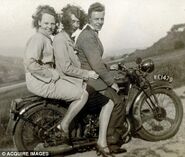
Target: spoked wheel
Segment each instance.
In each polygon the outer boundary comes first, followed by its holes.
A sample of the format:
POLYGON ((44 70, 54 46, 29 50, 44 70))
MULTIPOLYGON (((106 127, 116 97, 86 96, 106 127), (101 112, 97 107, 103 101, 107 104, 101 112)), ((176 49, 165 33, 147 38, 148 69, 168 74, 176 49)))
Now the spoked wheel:
POLYGON ((41 105, 34 107, 26 112, 23 116, 26 118, 24 119, 20 119, 17 124, 13 138, 16 148, 17 146, 18 151, 32 151, 40 144, 42 144, 47 142, 53 138, 55 138, 55 134, 56 132, 55 128, 57 122, 62 119, 65 113, 65 108, 59 107, 52 105, 49 104, 45 105, 41 105))
POLYGON ((175 135, 179 129, 183 116, 183 107, 181 102, 179 98, 175 93, 173 90, 163 89, 156 89, 152 92, 155 96, 155 99, 153 95, 150 95, 150 99, 145 96, 144 95, 139 105, 139 113, 142 125, 141 129, 138 133, 142 139, 148 140, 149 141, 153 141, 164 140, 169 138, 175 135), (148 106, 151 106, 151 99, 154 103, 158 102, 159 106, 160 107, 157 107, 155 111, 151 111, 153 110, 148 106))

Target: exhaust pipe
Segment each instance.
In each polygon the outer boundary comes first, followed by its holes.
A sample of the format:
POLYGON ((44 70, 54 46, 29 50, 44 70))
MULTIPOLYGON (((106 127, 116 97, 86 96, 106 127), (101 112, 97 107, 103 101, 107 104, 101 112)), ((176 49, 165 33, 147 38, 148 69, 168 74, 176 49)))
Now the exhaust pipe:
POLYGON ((81 147, 90 146, 92 146, 96 144, 96 141, 92 141, 92 142, 83 143, 72 145, 74 146, 65 144, 55 146, 45 147, 43 143, 38 144, 35 148, 34 151, 36 151, 49 152, 51 156, 52 155, 55 155, 64 153, 69 152, 75 149, 77 149, 81 147))

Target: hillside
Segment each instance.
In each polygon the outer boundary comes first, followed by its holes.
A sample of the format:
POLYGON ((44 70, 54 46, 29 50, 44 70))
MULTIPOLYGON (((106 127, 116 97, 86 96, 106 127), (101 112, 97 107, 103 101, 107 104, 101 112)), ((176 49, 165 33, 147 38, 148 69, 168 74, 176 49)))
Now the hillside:
POLYGON ((25 77, 24 76, 24 71, 23 60, 21 58, 15 57, 9 57, 0 55, 0 86, 5 86, 3 85, 16 82, 19 82, 23 81, 25 77))
POLYGON ((178 24, 178 25, 171 26, 173 27, 167 33, 167 35, 163 37, 156 42, 151 46, 145 49, 141 50, 137 50, 133 52, 133 53, 129 55, 129 60, 131 60, 137 57, 145 58, 148 57, 160 56, 165 54, 174 53, 178 50, 183 49, 185 49, 185 25, 183 24, 178 24))
POLYGON ((175 87, 179 87, 185 85, 185 72, 184 74, 185 68, 185 24, 178 24, 178 25, 171 26, 173 27, 167 32, 166 36, 163 37, 156 42, 151 46, 145 49, 141 50, 137 50, 130 54, 125 54, 125 56, 121 56, 116 58, 116 60, 111 59, 107 62, 110 64, 121 62, 132 66, 133 61, 135 61, 137 57, 141 57, 142 59, 146 58, 150 58, 154 61, 155 67, 154 73, 150 75, 150 76, 152 80, 153 74, 166 74, 172 77, 173 77, 173 86, 175 87))

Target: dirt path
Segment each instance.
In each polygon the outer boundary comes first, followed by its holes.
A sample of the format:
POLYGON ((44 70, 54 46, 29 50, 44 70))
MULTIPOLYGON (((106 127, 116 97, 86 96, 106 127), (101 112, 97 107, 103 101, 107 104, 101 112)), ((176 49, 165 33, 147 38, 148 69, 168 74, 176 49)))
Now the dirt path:
POLYGON ((18 83, 13 85, 2 87, 0 89, 0 93, 3 93, 9 91, 13 89, 17 89, 15 88, 26 86, 26 83, 24 82, 20 83, 18 83))
MULTIPOLYGON (((116 155, 116 157, 185 157, 185 115, 184 117, 179 132, 172 138, 168 140, 156 142, 149 142, 139 139, 135 139, 133 138, 129 143, 122 146, 123 147, 127 149, 127 153, 116 155)), ((68 156, 69 157, 95 157, 97 156, 95 151, 92 151, 88 152, 82 153, 78 153, 68 156)), ((175 90, 177 93, 181 98, 184 107, 185 101, 185 92, 184 94, 185 88, 183 87, 176 90, 175 90)), ((184 108, 184 114, 185 112, 185 106, 184 108)))

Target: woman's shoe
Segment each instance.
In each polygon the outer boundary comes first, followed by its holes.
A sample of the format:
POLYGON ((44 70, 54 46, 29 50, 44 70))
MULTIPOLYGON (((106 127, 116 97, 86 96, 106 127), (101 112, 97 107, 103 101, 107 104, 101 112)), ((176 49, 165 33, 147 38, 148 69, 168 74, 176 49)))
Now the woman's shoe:
POLYGON ((128 151, 124 148, 120 148, 122 147, 118 145, 109 145, 109 148, 110 152, 116 154, 125 153, 128 151))
POLYGON ((97 147, 97 154, 98 156, 102 155, 104 157, 115 157, 110 151, 108 147, 109 146, 102 147, 99 145, 97 145, 96 149, 97 147), (108 148, 108 152, 107 150, 108 148))
POLYGON ((60 129, 58 126, 57 128, 56 137, 59 138, 60 138, 61 142, 64 143, 69 143, 70 139, 69 141, 69 133, 64 131, 61 126, 60 129))

